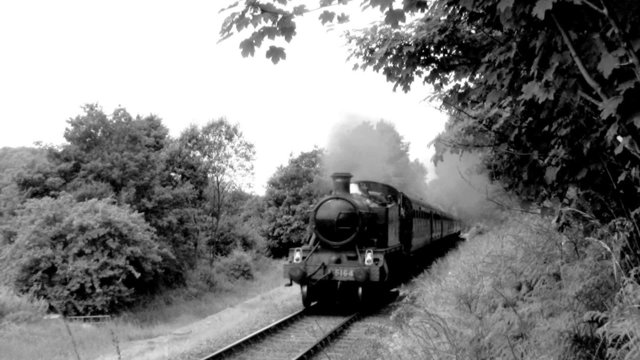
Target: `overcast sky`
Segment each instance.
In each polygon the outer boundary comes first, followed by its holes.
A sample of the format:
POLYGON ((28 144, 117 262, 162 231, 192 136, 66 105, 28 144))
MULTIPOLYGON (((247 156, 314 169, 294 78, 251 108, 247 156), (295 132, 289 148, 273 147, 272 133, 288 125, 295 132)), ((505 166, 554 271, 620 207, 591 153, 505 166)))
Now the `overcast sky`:
MULTIPOLYGON (((443 128, 446 117, 422 99, 430 95, 425 87, 417 87, 410 93, 394 92, 382 75, 371 72, 352 71, 352 65, 346 62, 347 52, 337 31, 327 32, 314 18, 299 23, 298 35, 287 47, 287 60, 275 66, 263 56, 266 48, 257 50, 255 58, 242 58, 238 49, 240 38, 231 38, 217 45, 222 16, 217 13, 224 1, 109 1, 28 0, 0 2, 0 146, 32 146, 35 141, 53 144, 62 144, 66 120, 79 114, 81 105, 98 102, 108 114, 117 106, 125 107, 132 115, 157 114, 174 137, 190 124, 203 124, 220 116, 239 124, 247 139, 256 145, 255 182, 254 191, 262 194, 266 180, 278 166, 286 163, 290 155, 324 146, 333 127, 349 118, 376 120, 384 119, 395 124, 398 131, 411 145, 411 155, 426 163, 433 152, 426 146, 443 128)), ((367 20, 355 19, 358 25, 367 20)))

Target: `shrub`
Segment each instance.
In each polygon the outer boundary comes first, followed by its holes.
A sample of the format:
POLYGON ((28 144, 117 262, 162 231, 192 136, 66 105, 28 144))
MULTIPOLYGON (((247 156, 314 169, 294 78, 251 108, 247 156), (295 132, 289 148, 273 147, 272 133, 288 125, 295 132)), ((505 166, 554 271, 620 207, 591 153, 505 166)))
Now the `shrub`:
POLYGON ((10 260, 15 263, 14 283, 18 291, 46 299, 58 311, 67 315, 107 313, 116 311, 131 304, 142 294, 152 291, 159 282, 161 274, 159 268, 163 258, 172 258, 171 254, 159 247, 152 229, 143 219, 141 214, 132 211, 127 207, 121 207, 106 199, 77 202, 68 194, 56 199, 48 197, 27 202, 13 224, 17 232, 15 242, 12 246, 10 260))
POLYGON ((216 265, 216 272, 225 275, 229 280, 248 279, 246 280, 253 279, 254 275, 253 261, 252 256, 245 252, 238 249, 235 249, 229 256, 220 259, 216 265))

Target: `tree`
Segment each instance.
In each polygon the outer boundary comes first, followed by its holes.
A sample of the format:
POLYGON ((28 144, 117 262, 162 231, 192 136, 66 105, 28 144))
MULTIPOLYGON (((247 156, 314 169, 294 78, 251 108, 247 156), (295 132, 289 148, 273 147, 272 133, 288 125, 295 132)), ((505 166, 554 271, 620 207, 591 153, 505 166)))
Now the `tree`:
POLYGON ((11 246, 12 261, 15 271, 14 281, 17 289, 48 300, 55 309, 67 315, 88 314, 102 314, 120 310, 131 304, 143 294, 148 293, 158 286, 161 278, 160 265, 164 258, 172 258, 170 252, 158 245, 153 229, 144 221, 142 214, 133 211, 128 207, 116 206, 112 200, 91 200, 77 203, 68 193, 55 199, 48 197, 29 200, 13 223, 17 233, 16 240, 11 246))
POLYGON ((252 174, 255 152, 253 144, 245 140, 237 124, 231 124, 226 120, 222 118, 211 121, 201 128, 193 125, 183 131, 178 140, 184 150, 197 162, 208 179, 208 187, 206 191, 206 195, 209 201, 209 215, 214 219, 212 233, 213 240, 217 238, 218 230, 231 194, 247 185, 247 178, 252 174))
POLYGON ((295 157, 291 157, 287 165, 279 167, 276 172, 268 181, 264 200, 266 208, 264 216, 265 225, 264 234, 267 241, 267 246, 272 255, 276 257, 286 256, 290 247, 299 246, 303 244, 309 236, 308 229, 309 219, 312 208, 321 195, 328 193, 330 187, 322 168, 323 150, 317 148, 308 152, 303 152, 295 157))
POLYGON ((40 148, 12 148, 4 147, 0 149, 0 244, 2 244, 3 234, 3 226, 15 213, 19 208, 25 197, 19 190, 18 186, 14 180, 21 172, 32 171, 37 168, 43 166, 47 163, 46 151, 40 148))

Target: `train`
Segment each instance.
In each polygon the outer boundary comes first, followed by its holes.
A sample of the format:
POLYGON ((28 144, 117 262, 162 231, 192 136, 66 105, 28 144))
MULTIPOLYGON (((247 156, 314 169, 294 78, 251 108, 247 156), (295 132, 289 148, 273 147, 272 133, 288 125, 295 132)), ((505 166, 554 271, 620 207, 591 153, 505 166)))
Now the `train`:
POLYGON ((315 302, 323 302, 333 299, 352 298, 361 303, 367 303, 374 294, 389 290, 405 279, 410 266, 420 256, 438 244, 457 241, 461 230, 461 224, 459 220, 427 203, 411 197, 390 185, 373 181, 351 181, 352 174, 345 172, 331 174, 333 188, 331 193, 318 201, 311 212, 310 219, 311 235, 303 246, 290 249, 284 267, 284 276, 289 280, 287 286, 299 284, 303 306, 308 307, 315 302))

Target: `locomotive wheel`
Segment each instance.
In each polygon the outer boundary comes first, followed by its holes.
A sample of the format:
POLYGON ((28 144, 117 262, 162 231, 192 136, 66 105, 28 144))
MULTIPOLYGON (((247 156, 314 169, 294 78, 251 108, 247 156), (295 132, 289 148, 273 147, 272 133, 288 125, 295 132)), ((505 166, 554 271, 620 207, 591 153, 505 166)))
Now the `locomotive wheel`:
POLYGON ((301 285, 301 293, 302 303, 305 308, 309 307, 313 301, 309 290, 310 290, 308 286, 306 285, 301 285))

